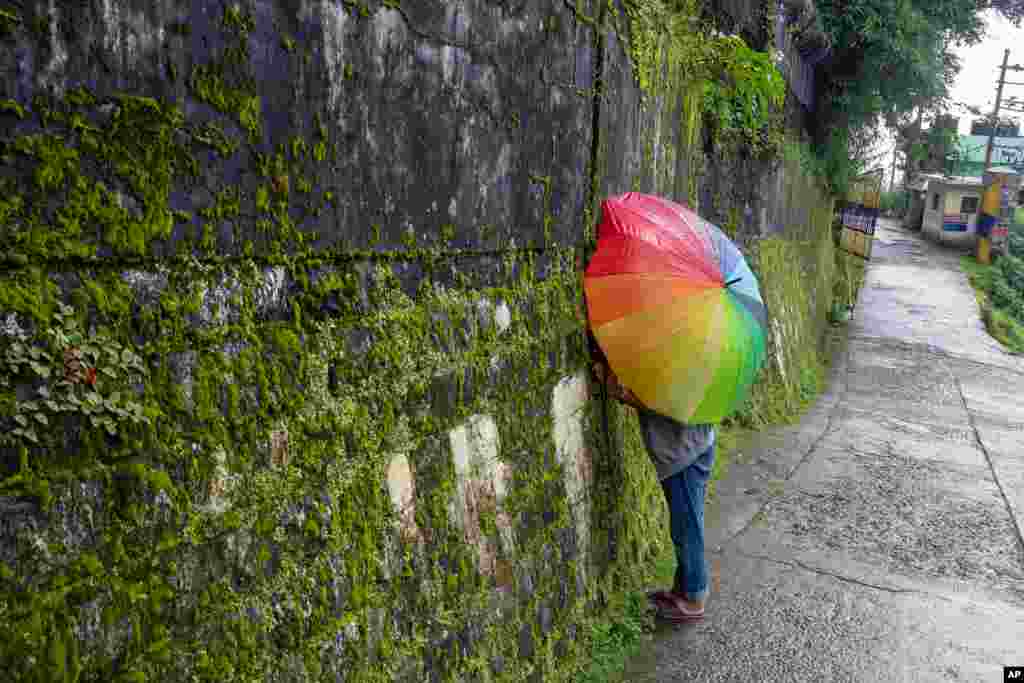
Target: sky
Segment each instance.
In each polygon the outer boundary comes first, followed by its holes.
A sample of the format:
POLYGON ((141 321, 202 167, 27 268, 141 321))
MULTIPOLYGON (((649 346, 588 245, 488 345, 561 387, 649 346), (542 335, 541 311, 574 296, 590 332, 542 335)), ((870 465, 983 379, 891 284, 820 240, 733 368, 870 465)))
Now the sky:
MULTIPOLYGON (((1024 27, 1018 29, 995 12, 985 12, 987 34, 980 44, 969 47, 962 47, 954 50, 961 60, 961 70, 952 89, 952 100, 979 107, 986 113, 990 113, 994 107, 999 71, 1005 49, 1010 49, 1009 64, 1024 64, 1024 27)), ((960 118, 959 129, 960 134, 969 134, 973 115, 959 107, 950 113, 960 118)), ((1014 96, 1024 100, 1024 86, 1005 85, 1003 97, 1014 96)), ((1024 83, 1024 71, 1016 72, 1008 71, 1007 81, 1024 83)), ((1010 114, 1019 120, 1024 119, 1024 114, 1010 114)))

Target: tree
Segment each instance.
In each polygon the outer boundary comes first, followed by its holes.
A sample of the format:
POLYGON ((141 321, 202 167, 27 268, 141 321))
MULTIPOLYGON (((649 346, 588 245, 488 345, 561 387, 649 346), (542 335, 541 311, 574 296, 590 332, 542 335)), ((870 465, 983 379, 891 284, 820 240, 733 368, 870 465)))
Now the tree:
POLYGON ((990 9, 998 11, 1011 21, 1014 25, 1019 27, 1024 19, 1024 3, 1019 0, 981 0, 979 3, 979 9, 990 9))
POLYGON ((898 213, 904 211, 909 204, 909 200, 908 193, 903 190, 889 190, 882 193, 880 197, 880 210, 886 213, 898 213))
POLYGON ((818 16, 833 48, 829 57, 821 64, 820 97, 815 143, 829 170, 835 189, 841 191, 843 182, 863 170, 856 155, 860 142, 875 135, 882 124, 897 132, 912 130, 914 121, 922 114, 933 115, 947 108, 950 87, 960 65, 951 48, 957 45, 974 43, 980 40, 985 26, 980 12, 991 7, 1018 18, 1023 12, 1010 0, 817 0, 818 16))

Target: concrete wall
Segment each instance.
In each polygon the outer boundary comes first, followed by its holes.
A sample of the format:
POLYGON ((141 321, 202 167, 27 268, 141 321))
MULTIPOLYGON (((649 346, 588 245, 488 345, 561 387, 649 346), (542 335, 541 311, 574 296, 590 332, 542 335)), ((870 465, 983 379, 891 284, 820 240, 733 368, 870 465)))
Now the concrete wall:
POLYGON ((14 680, 216 681, 574 679, 586 620, 600 615, 607 596, 636 586, 666 543, 661 494, 640 444, 633 413, 592 398, 585 380, 580 278, 601 196, 636 189, 688 200, 734 233, 761 272, 772 313, 772 362, 747 413, 763 417, 796 401, 815 356, 831 297, 830 205, 794 158, 756 161, 722 150, 682 124, 698 101, 662 69, 650 93, 640 92, 630 54, 629 13, 635 4, 459 1, 447 3, 249 0, 237 4, 118 0, 76 5, 30 1, 0 5, 0 381, 0 664, 14 680))

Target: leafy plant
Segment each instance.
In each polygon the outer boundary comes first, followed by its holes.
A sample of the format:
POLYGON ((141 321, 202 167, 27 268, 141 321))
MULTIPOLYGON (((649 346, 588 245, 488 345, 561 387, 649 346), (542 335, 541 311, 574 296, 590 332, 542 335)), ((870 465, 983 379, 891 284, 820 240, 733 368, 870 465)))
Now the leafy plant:
POLYGON ((896 211, 901 210, 909 205, 910 199, 906 191, 894 190, 882 192, 881 197, 880 207, 882 211, 896 211))
POLYGON ((989 288, 989 292, 993 305, 1015 318, 1017 322, 1024 324, 1024 260, 1011 255, 999 259, 993 268, 989 288))
POLYGON ((753 50, 738 36, 717 36, 704 43, 713 76, 704 82, 703 91, 704 111, 720 137, 749 144, 754 152, 777 151, 784 142, 780 118, 785 96, 785 82, 768 53, 753 50))
POLYGON ((638 592, 632 592, 625 595, 620 601, 609 609, 610 618, 592 623, 586 635, 587 639, 589 665, 580 678, 583 683, 603 683, 620 680, 627 660, 638 650, 645 632, 652 627, 650 616, 646 614, 646 597, 638 592))
MULTIPOLYGON (((769 154, 782 145, 782 108, 785 96, 785 83, 770 54, 752 49, 738 35, 722 35, 700 20, 700 3, 695 0, 653 0, 624 3, 631 23, 631 54, 641 91, 651 92, 665 74, 693 99, 694 105, 688 115, 700 114, 714 130, 716 140, 728 145, 745 146, 756 154, 769 154)), ((684 129, 694 130, 696 120, 683 122, 684 129)))
POLYGON ((989 334, 1013 353, 1024 354, 1024 318, 1019 317, 1024 304, 1024 293, 1015 289, 1011 283, 1020 273, 1021 259, 1012 257, 1001 258, 996 265, 984 265, 977 262, 974 258, 966 256, 961 259, 961 264, 975 290, 983 321, 989 334), (1005 275, 1006 271, 1013 273, 1008 281, 1005 275))
POLYGON ((71 307, 61 304, 53 315, 53 324, 34 340, 16 339, 4 349, 0 371, 0 388, 14 388, 20 385, 32 387, 34 395, 30 400, 8 401, 8 414, 16 426, 0 436, 0 442, 12 445, 40 444, 41 430, 55 429, 59 418, 75 415, 82 417, 91 428, 104 430, 110 435, 117 434, 122 425, 147 423, 150 418, 128 383, 143 381, 148 370, 139 356, 102 332, 88 335, 83 331, 71 307))
POLYGON ((1024 225, 1014 225, 1011 229, 1009 236, 1009 249, 1010 253, 1018 258, 1024 258, 1024 225))

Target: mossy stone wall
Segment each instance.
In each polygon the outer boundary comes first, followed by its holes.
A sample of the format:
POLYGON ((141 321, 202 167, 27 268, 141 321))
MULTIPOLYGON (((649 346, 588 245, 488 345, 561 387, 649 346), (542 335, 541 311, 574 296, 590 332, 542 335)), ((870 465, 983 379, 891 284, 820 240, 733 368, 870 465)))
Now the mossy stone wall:
MULTIPOLYGON (((572 680, 585 642, 580 628, 600 614, 605 595, 637 586, 666 539, 660 490, 642 451, 632 414, 592 394, 586 382, 580 278, 602 195, 637 189, 688 200, 732 230, 761 268, 780 332, 773 350, 787 378, 815 360, 787 351, 814 338, 831 290, 820 219, 830 208, 799 168, 746 159, 701 138, 694 94, 671 69, 655 69, 645 88, 639 87, 633 45, 657 62, 671 49, 661 36, 629 31, 637 3, 370 0, 62 3, 0 0, 0 632, 0 665, 15 681, 572 680), (802 222, 758 252, 768 214, 802 222), (792 252, 816 269, 811 287, 788 270, 792 252), (785 192, 761 191, 782 176, 785 192)), ((789 380, 766 373, 758 397, 767 393, 789 380)))

